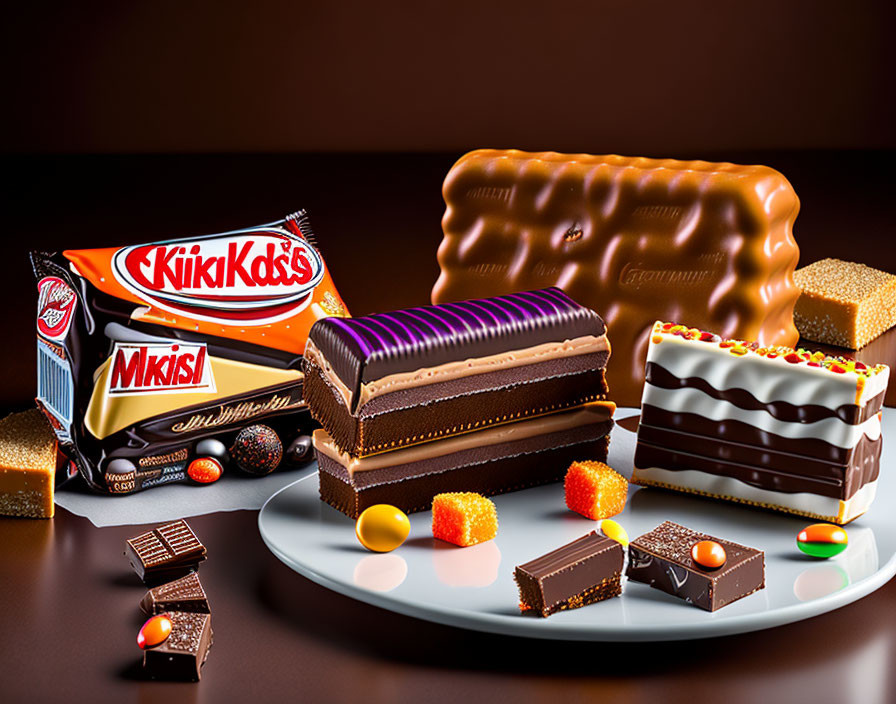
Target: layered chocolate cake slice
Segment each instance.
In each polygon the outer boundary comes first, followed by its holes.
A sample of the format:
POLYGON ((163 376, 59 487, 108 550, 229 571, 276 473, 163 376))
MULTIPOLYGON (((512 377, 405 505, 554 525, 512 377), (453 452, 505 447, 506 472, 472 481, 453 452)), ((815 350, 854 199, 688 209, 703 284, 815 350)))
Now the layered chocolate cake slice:
POLYGON ((784 511, 844 525, 867 511, 875 495, 882 444, 880 415, 889 378, 889 368, 785 347, 761 347, 756 343, 722 339, 716 335, 680 325, 657 322, 651 336, 632 481, 637 484, 664 487, 784 511))
POLYGON ((577 409, 531 418, 366 457, 357 457, 344 452, 325 429, 315 431, 313 441, 319 465, 320 491, 323 500, 354 519, 367 507, 381 503, 391 504, 407 512, 429 510, 434 496, 441 493, 461 491, 492 495, 561 480, 571 462, 584 458, 606 460, 614 406, 611 402, 593 402, 577 409))
POLYGON ((551 288, 484 299, 413 308, 355 318, 325 318, 313 325, 305 351, 303 397, 329 436, 328 444, 353 457, 363 457, 564 410, 605 398, 607 391, 604 372, 610 351, 605 324, 597 313, 576 303, 560 289, 551 288))

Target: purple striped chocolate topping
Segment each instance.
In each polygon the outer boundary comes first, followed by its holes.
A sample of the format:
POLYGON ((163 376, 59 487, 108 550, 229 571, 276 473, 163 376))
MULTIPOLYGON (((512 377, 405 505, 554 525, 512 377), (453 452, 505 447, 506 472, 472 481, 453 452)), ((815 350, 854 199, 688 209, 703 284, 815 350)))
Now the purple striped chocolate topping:
POLYGON ((390 374, 412 371, 449 362, 495 354, 588 335, 599 336, 605 334, 605 324, 596 312, 577 303, 559 288, 515 293, 497 297, 419 307, 355 318, 330 317, 317 321, 308 335, 339 377, 350 389, 357 392, 361 383, 381 378, 390 374))

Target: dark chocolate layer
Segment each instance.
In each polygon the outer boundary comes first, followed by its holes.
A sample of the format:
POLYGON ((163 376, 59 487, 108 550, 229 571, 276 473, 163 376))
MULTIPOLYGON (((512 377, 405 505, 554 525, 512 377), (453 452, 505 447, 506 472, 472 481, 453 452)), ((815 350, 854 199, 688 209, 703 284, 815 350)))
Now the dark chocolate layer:
POLYGON ((624 554, 621 544, 593 531, 588 534, 527 563, 516 567, 515 578, 519 586, 521 603, 545 616, 563 609, 584 606, 584 595, 593 596, 599 586, 614 578, 618 579, 622 569, 624 554))
POLYGON ((514 419, 521 419, 606 398, 607 389, 603 369, 607 353, 559 358, 534 365, 468 376, 452 381, 420 386, 375 398, 353 415, 344 404, 342 397, 313 363, 307 365, 304 387, 305 398, 315 419, 319 421, 342 450, 359 457, 420 442, 421 438, 432 439, 443 438, 472 428, 484 428, 514 419))
POLYGON ((414 308, 356 318, 331 317, 317 321, 308 335, 338 376, 354 394, 361 384, 387 375, 477 357, 590 335, 601 337, 606 329, 603 321, 597 313, 580 305, 558 288, 516 293, 490 298, 414 308))
POLYGON ((478 463, 461 465, 433 474, 426 474, 397 481, 363 488, 355 486, 337 475, 343 467, 322 453, 318 454, 321 499, 352 518, 357 518, 364 509, 379 503, 391 504, 408 513, 430 509, 433 497, 440 492, 470 491, 489 496, 562 480, 569 465, 574 461, 585 458, 600 461, 606 460, 610 437, 604 435, 571 445, 550 447, 539 452, 503 456, 493 453, 488 446, 480 448, 481 458, 478 463))
POLYGON ((737 388, 721 390, 717 389, 704 379, 699 377, 680 378, 667 370, 656 362, 646 362, 646 382, 661 388, 668 389, 695 388, 717 400, 727 402, 737 407, 747 410, 764 410, 778 420, 790 422, 811 423, 828 418, 839 418, 850 425, 857 425, 874 416, 883 406, 885 391, 868 400, 864 407, 853 404, 844 404, 835 409, 815 404, 795 405, 785 401, 761 402, 749 390, 737 388))
POLYGON ((851 462, 851 449, 843 448, 816 438, 789 438, 762 430, 753 425, 735 420, 716 421, 694 413, 674 412, 650 405, 643 405, 640 423, 646 426, 658 427, 712 438, 713 443, 717 440, 745 445, 749 445, 820 460, 828 463, 845 465, 851 462))
POLYGON ((579 444, 609 435, 614 423, 608 418, 604 422, 583 425, 544 435, 537 435, 491 445, 482 445, 457 452, 436 456, 423 460, 374 469, 356 471, 352 475, 337 461, 334 466, 328 464, 328 471, 359 489, 404 481, 409 478, 441 473, 460 467, 471 467, 489 462, 496 458, 540 452, 548 449, 579 444))
POLYGON ((685 600, 708 611, 713 611, 765 587, 764 555, 761 551, 697 532, 667 520, 654 530, 630 542, 629 547, 629 560, 626 575, 630 580, 644 583, 685 600), (706 569, 694 562, 690 553, 694 544, 704 540, 711 540, 720 543, 726 551, 727 561, 717 570, 706 569))
POLYGON ((715 438, 640 424, 638 435, 638 447, 645 448, 635 460, 636 466, 646 467, 651 466, 669 468, 663 464, 640 464, 641 461, 668 459, 666 463, 677 465, 679 461, 687 462, 686 454, 732 464, 720 465, 718 473, 736 478, 761 488, 792 493, 808 490, 814 481, 833 482, 840 487, 839 492, 849 497, 866 483, 877 477, 882 438, 873 441, 864 436, 850 453, 848 464, 839 464, 773 450, 768 447, 729 442, 715 438), (742 466, 754 467, 754 471, 746 474, 735 469, 742 466), (673 456, 679 452, 684 453, 681 458, 673 456))
POLYGON ((863 460, 862 465, 845 473, 845 477, 838 480, 825 477, 813 477, 786 473, 737 462, 726 462, 708 457, 638 442, 635 455, 635 466, 642 468, 656 467, 669 470, 695 470, 718 476, 730 477, 761 489, 790 493, 810 493, 842 500, 848 499, 864 484, 877 478, 880 465, 875 455, 863 460))

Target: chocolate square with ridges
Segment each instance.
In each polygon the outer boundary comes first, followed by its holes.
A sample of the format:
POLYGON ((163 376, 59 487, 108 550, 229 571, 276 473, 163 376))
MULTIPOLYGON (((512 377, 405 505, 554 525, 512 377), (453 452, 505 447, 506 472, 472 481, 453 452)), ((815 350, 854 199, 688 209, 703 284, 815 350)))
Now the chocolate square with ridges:
POLYGON ((196 570, 200 561, 205 559, 206 550, 187 523, 183 519, 175 522, 163 525, 127 540, 125 554, 138 576, 148 584, 159 584, 187 574, 196 570))

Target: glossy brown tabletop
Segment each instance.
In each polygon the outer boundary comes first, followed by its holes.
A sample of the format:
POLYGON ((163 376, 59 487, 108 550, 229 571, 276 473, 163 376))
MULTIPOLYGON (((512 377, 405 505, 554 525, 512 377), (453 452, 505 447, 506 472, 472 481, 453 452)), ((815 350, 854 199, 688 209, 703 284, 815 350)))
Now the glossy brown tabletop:
MULTIPOLYGON (((282 564, 262 545, 255 511, 221 512, 189 519, 209 551, 200 573, 212 604, 215 642, 199 684, 156 683, 143 679, 135 636, 142 619, 137 605, 145 591, 122 555, 123 541, 141 527, 95 528, 89 521, 58 508, 56 518, 46 521, 0 518, 0 701, 173 702, 290 701, 696 701, 719 698, 729 702, 884 702, 896 700, 892 663, 896 652, 896 581, 851 606, 807 621, 756 633, 702 641, 632 645, 538 641, 482 634, 428 623, 359 603, 311 583, 282 564)), ((310 209, 321 248, 342 295, 355 314, 426 302, 437 271, 434 254, 440 239, 440 180, 457 155, 8 158, 20 185, 4 194, 5 248, 0 285, 7 303, 2 404, 9 409, 24 406, 33 394, 33 288, 25 256, 27 249, 128 244, 172 235, 202 233, 272 220, 301 206, 310 209)), ((895 178, 882 167, 893 154, 701 154, 700 156, 772 164, 790 178, 803 203, 795 230, 805 263, 824 256, 852 258, 896 272, 896 239, 888 210, 895 178)))

